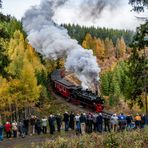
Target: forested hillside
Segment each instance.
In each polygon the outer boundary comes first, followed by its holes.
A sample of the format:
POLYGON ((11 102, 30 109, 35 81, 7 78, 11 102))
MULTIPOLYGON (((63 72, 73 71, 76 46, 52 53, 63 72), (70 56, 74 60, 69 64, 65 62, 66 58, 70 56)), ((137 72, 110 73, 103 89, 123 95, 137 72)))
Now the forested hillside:
POLYGON ((87 33, 91 34, 92 38, 93 37, 99 38, 105 40, 107 38, 111 39, 114 44, 114 46, 116 42, 118 38, 119 38, 123 37, 125 41, 126 44, 129 45, 131 43, 134 33, 133 31, 127 30, 121 30, 105 28, 96 28, 92 26, 93 27, 88 27, 71 24, 63 24, 62 26, 67 29, 70 36, 75 39, 76 39, 81 45, 87 33))
POLYGON ((32 107, 42 107, 49 100, 50 96, 48 89, 48 75, 57 64, 53 61, 45 60, 33 49, 26 39, 26 35, 22 28, 22 24, 13 17, 0 14, 0 102, 1 100, 0 107, 0 111, 2 115, 8 115, 18 116, 19 112, 22 113, 29 113, 32 107))
MULTIPOLYGON (((13 17, 4 15, 0 13, 0 102, 0 111, 2 115, 10 116, 8 115, 17 116, 23 112, 24 114, 30 112, 31 108, 39 109, 44 108, 45 110, 45 105, 50 106, 48 101, 52 98, 48 89, 48 78, 53 69, 63 67, 64 63, 64 59, 59 59, 55 61, 45 59, 38 53, 33 48, 28 42, 26 38, 26 34, 22 28, 22 23, 18 21, 13 17)), ((121 30, 105 29, 90 27, 81 27, 77 25, 64 25, 68 30, 71 37, 77 39, 79 43, 87 50, 92 49, 94 54, 97 58, 98 63, 101 67, 100 80, 100 88, 102 97, 106 98, 106 102, 111 106, 115 106, 119 104, 120 99, 124 100, 131 106, 137 103, 142 107, 144 103, 143 79, 137 75, 137 63, 139 63, 138 66, 139 70, 142 70, 143 66, 138 60, 143 60, 143 56, 140 55, 143 53, 143 47, 140 40, 139 44, 133 44, 132 48, 129 47, 129 43, 130 43, 133 37, 133 32, 129 31, 121 30)), ((147 26, 147 24, 138 29, 143 31, 147 26)), ((139 40, 138 32, 134 39, 139 40)), ((143 38, 143 34, 139 37, 143 38)))
POLYGON ((111 106, 117 106, 120 102, 122 100, 126 101, 129 106, 132 107, 135 105, 142 107, 145 105, 144 93, 144 89, 146 89, 144 85, 146 80, 143 79, 144 75, 144 68, 147 67, 147 62, 147 58, 145 62, 143 53, 146 42, 143 41, 145 33, 146 33, 147 23, 137 28, 137 33, 127 30, 117 30, 104 28, 86 27, 82 27, 78 25, 62 25, 69 30, 67 31, 71 37, 78 40, 79 44, 81 44, 84 48, 88 49, 92 49, 94 54, 97 58, 98 62, 101 67, 101 71, 100 78, 101 76, 100 85, 101 95, 103 95, 111 106), (145 63, 146 65, 144 65, 144 61, 145 63))

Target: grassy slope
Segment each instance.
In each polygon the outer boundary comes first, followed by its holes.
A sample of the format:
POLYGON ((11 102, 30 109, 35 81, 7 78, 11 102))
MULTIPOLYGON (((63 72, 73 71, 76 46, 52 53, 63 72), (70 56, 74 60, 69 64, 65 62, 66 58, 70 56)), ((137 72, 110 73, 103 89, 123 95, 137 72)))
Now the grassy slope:
POLYGON ((77 136, 73 133, 71 132, 70 134, 65 133, 65 132, 59 135, 59 134, 53 135, 55 136, 43 137, 47 139, 43 141, 39 143, 40 142, 32 142, 31 144, 27 144, 27 142, 24 147, 23 144, 24 143, 17 145, 16 143, 16 148, 21 146, 23 148, 30 148, 28 147, 34 148, 38 147, 47 148, 88 148, 131 148, 147 148, 148 146, 148 127, 143 130, 136 130, 131 132, 127 131, 115 133, 107 133, 99 134, 97 133, 87 134, 83 136, 77 136))

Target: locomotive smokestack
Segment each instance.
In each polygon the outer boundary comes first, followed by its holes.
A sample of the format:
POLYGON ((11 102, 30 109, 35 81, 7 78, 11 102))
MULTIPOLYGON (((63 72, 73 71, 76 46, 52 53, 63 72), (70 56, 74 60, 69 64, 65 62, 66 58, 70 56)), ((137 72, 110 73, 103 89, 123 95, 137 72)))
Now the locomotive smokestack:
POLYGON ((66 29, 58 25, 54 22, 52 18, 53 18, 57 9, 65 4, 65 2, 69 1, 71 0, 43 0, 39 6, 35 6, 33 7, 25 13, 25 15, 23 19, 23 26, 28 35, 28 39, 30 44, 40 53, 46 58, 53 59, 63 58, 63 56, 66 60, 65 65, 66 70, 73 72, 77 75, 78 79, 82 82, 81 84, 84 89, 89 88, 90 84, 97 78, 100 71, 100 67, 99 69, 96 59, 96 58, 93 54, 92 50, 88 50, 84 49, 79 45, 78 44, 76 40, 70 38, 68 34, 66 29))

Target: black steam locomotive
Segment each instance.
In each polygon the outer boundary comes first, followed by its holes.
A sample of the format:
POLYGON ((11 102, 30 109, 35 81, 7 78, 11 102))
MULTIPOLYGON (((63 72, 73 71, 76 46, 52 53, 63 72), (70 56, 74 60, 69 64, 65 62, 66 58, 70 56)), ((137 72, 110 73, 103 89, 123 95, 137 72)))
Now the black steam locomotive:
POLYGON ((59 94, 68 101, 78 105, 82 105, 86 107, 88 107, 92 109, 97 112, 102 112, 103 108, 104 100, 102 98, 91 91, 87 90, 83 90, 80 86, 76 86, 73 84, 65 80, 62 76, 63 74, 61 69, 57 69, 59 70, 55 70, 51 75, 51 79, 54 91, 58 94, 59 94))

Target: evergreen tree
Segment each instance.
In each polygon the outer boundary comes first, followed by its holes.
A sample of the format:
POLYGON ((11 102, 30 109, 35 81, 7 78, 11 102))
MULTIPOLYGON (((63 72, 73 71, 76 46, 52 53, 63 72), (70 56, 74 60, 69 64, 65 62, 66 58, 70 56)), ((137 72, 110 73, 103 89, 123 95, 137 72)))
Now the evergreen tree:
POLYGON ((2 77, 7 77, 6 67, 8 66, 9 62, 9 60, 6 52, 7 42, 6 42, 2 39, 0 37, 0 75, 4 76, 2 77))
POLYGON ((101 40, 105 40, 105 38, 110 38, 115 46, 116 42, 117 38, 121 38, 123 35, 123 37, 127 46, 128 45, 131 43, 134 32, 129 30, 124 30, 110 29, 103 27, 105 28, 99 28, 82 26, 71 24, 73 25, 69 24, 67 25, 65 24, 61 26, 65 27, 68 31, 68 33, 71 37, 72 38, 77 40, 79 44, 83 45, 82 44, 83 42, 87 33, 91 34, 92 37, 100 38, 101 40))
POLYGON ((6 29, 10 37, 13 37, 14 33, 14 32, 18 30, 22 32, 24 36, 26 35, 24 31, 23 32, 22 23, 21 22, 16 19, 17 18, 12 17, 10 20, 10 22, 6 24, 6 29))
POLYGON ((109 80, 109 75, 108 77, 109 73, 107 72, 105 72, 105 73, 101 75, 101 91, 103 95, 108 96, 109 94, 109 85, 110 87, 109 83, 110 81, 109 80))
POLYGON ((141 108, 143 105, 142 97, 145 90, 144 91, 145 86, 144 85, 145 83, 148 84, 148 79, 144 79, 145 74, 146 76, 148 75, 148 71, 146 70, 147 71, 143 70, 147 67, 148 67, 148 60, 144 55, 144 49, 147 42, 144 41, 144 38, 147 33, 148 26, 148 22, 146 22, 146 23, 137 28, 137 31, 132 44, 131 46, 132 48, 132 55, 131 55, 129 63, 130 65, 129 77, 130 77, 132 83, 131 86, 131 91, 128 95, 132 103, 136 102, 137 103, 138 103, 141 108))
POLYGON ((112 85, 111 83, 113 94, 116 96, 120 96, 121 91, 120 88, 121 79, 120 74, 118 70, 116 70, 113 72, 112 79, 112 83, 111 81, 112 85))

